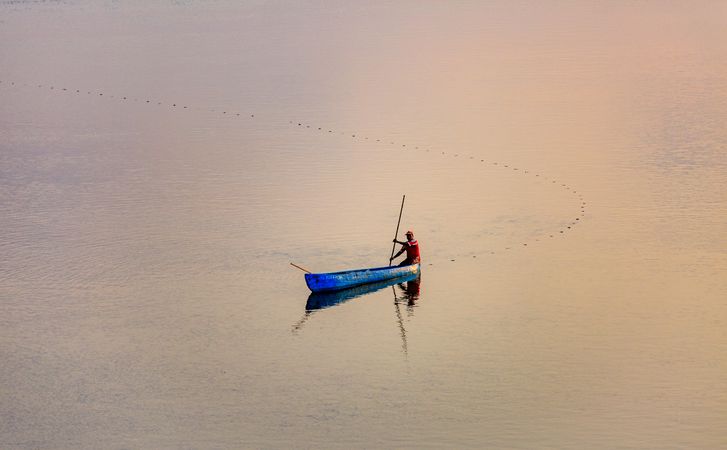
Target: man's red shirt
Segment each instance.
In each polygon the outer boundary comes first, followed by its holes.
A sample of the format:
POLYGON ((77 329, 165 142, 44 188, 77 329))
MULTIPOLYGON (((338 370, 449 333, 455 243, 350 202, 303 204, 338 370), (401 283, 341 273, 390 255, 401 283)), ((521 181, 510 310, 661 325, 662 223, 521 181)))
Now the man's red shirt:
POLYGON ((418 263, 420 260, 420 251, 417 239, 412 241, 408 241, 403 244, 407 254, 406 260, 412 263, 418 263))

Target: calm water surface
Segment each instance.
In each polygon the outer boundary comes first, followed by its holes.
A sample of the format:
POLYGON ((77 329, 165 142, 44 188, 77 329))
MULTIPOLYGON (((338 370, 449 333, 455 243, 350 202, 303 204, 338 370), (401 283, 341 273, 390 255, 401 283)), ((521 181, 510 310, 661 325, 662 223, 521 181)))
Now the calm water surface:
POLYGON ((0 448, 727 448, 727 243, 727 9, 722 3, 504 2, 475 3, 158 2, 0 2, 0 448), (404 284, 310 303, 302 273, 288 265, 292 261, 319 272, 386 264, 402 193, 408 195, 401 227, 415 229, 425 261, 419 286, 404 284))

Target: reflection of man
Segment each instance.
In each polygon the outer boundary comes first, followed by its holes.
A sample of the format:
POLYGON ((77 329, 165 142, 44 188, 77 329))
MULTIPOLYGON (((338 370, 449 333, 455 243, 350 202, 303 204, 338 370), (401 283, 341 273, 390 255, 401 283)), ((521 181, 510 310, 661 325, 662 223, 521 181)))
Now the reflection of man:
POLYGON ((410 230, 406 232, 407 241, 404 242, 394 239, 393 242, 403 245, 399 252, 395 255, 389 260, 391 261, 406 251, 407 255, 405 259, 398 266, 405 266, 420 263, 420 252, 417 239, 415 241, 413 232, 410 230))
POLYGON ((420 287, 421 277, 419 276, 414 279, 407 282, 404 291, 404 297, 407 301, 407 306, 414 306, 419 297, 420 293, 420 287))

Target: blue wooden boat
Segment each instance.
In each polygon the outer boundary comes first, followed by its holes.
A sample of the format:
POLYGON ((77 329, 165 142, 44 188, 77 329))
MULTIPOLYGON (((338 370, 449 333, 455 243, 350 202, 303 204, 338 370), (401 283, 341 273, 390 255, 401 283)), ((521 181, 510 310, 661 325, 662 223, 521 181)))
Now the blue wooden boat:
POLYGON ((378 282, 394 278, 397 278, 412 274, 418 274, 420 270, 420 264, 412 264, 414 265, 384 267, 352 270, 337 272, 316 274, 310 273, 305 274, 306 284, 312 292, 320 292, 333 291, 345 289, 360 285, 378 282))
POLYGON ((318 292, 312 292, 309 296, 306 303, 305 311, 312 311, 326 308, 340 304, 356 298, 370 294, 397 284, 404 283, 417 279, 420 275, 419 273, 406 273, 405 275, 377 282, 360 285, 354 287, 341 290, 318 292))

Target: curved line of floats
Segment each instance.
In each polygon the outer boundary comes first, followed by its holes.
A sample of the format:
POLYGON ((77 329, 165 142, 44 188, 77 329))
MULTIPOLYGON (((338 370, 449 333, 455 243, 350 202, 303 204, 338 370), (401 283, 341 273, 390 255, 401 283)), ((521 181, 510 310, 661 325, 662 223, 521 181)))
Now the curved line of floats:
MULTIPOLYGON (((565 183, 559 183, 556 179, 525 169, 495 161, 490 161, 469 155, 435 150, 421 146, 409 146, 389 140, 359 135, 355 133, 350 133, 351 138, 387 145, 402 149, 412 149, 432 153, 439 153, 443 156, 448 156, 476 161, 483 164, 520 172, 524 175, 536 177, 559 187, 568 193, 573 195, 578 199, 580 208, 579 215, 569 222, 565 226, 550 233, 545 233, 541 236, 546 236, 553 238, 558 235, 563 235, 581 222, 581 218, 585 217, 586 203, 581 193, 565 183)), ((47 88, 52 91, 91 95, 127 101, 139 102, 146 104, 161 106, 167 106, 172 108, 219 113, 228 117, 242 117, 255 118, 255 114, 244 114, 232 111, 193 107, 179 103, 168 103, 146 99, 124 96, 106 95, 102 92, 68 88, 41 84, 17 83, 13 81, 0 80, 0 86, 47 88)), ((290 125, 322 132, 326 134, 339 135, 335 130, 290 120, 290 125)), ((514 247, 505 247, 500 250, 510 250, 514 247)), ((529 243, 523 242, 521 247, 527 247, 529 243)), ((340 132, 340 135, 350 135, 345 132, 340 132)), ((495 254, 495 251, 490 251, 489 254, 495 254)), ((476 259, 476 254, 471 256, 476 259)), ((536 238, 536 242, 541 240, 536 238)))

